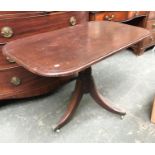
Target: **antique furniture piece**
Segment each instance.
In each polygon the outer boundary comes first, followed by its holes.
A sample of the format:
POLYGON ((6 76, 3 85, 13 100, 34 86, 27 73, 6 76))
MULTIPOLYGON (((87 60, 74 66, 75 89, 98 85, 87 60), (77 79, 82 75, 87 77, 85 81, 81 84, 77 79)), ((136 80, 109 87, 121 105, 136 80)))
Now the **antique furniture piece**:
POLYGON ((148 17, 146 23, 146 29, 150 30, 151 34, 152 35, 148 38, 144 39, 144 41, 142 43, 142 49, 141 49, 143 53, 147 48, 154 46, 155 44, 155 11, 150 11, 148 15, 148 17))
POLYGON ((112 22, 99 22, 88 22, 84 24, 80 24, 74 27, 70 27, 51 32, 45 33, 40 34, 10 42, 5 46, 3 48, 3 54, 15 61, 26 69, 33 73, 46 77, 63 77, 69 76, 74 74, 78 74, 75 89, 68 107, 66 112, 54 129, 57 130, 64 126, 72 117, 82 97, 85 93, 89 93, 94 99, 97 103, 107 110, 114 113, 121 115, 125 115, 126 113, 118 109, 111 106, 99 93, 96 88, 91 71, 91 66, 96 63, 109 56, 116 53, 121 50, 130 46, 133 44, 138 42, 150 35, 149 31, 141 28, 131 26, 124 24, 112 22))
POLYGON ((104 20, 109 21, 122 22, 126 22, 134 19, 137 18, 144 16, 144 17, 149 13, 146 11, 100 11, 98 12, 90 12, 90 20, 104 20))
MULTIPOLYGON (((0 12, 0 100, 5 99, 21 98, 30 97, 47 93, 52 91, 68 81, 73 77, 55 78, 47 78, 39 76, 29 72, 20 66, 11 59, 2 55, 2 47, 9 42, 13 40, 40 33, 51 31, 62 28, 67 27, 74 26, 74 25, 88 21, 88 12, 43 12, 45 11, 31 12, 18 11, 12 12, 6 11, 4 12, 0 12)), ((28 50, 26 54, 30 54, 28 50)), ((21 51, 25 49, 21 49, 21 51)))
POLYGON ((143 54, 146 49, 155 45, 155 12, 153 11, 117 11, 102 11, 98 12, 90 12, 90 20, 95 20, 99 21, 100 20, 111 21, 120 22, 124 23, 141 27, 145 28, 149 30, 150 30, 151 34, 150 36, 137 44, 131 46, 132 49, 135 54, 139 55, 143 54))

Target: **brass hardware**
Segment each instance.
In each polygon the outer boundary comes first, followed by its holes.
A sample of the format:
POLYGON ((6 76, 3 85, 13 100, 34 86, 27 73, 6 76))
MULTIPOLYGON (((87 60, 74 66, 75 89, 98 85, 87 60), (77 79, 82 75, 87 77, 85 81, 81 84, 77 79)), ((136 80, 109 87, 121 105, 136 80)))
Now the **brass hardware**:
POLYGON ((77 21, 75 17, 73 15, 71 18, 70 16, 69 22, 71 26, 72 26, 76 25, 77 21))
POLYGON ((1 31, 1 35, 6 38, 11 38, 13 35, 13 31, 11 27, 6 26, 2 28, 1 31))
POLYGON ((109 16, 106 15, 105 18, 107 20, 109 20, 109 16))
POLYGON ((112 20, 115 16, 116 15, 111 15, 112 20))
POLYGON ((21 84, 21 79, 15 76, 13 77, 12 77, 10 82, 14 85, 17 86, 21 84))
POLYGON ((123 120, 125 116, 123 115, 121 115, 121 119, 123 120))
POLYGON ((152 26, 152 28, 155 28, 155 23, 153 23, 152 26))
POLYGON ((16 62, 8 57, 6 57, 6 60, 11 63, 15 63, 16 62))
POLYGON ((138 16, 139 14, 139 12, 137 10, 135 13, 135 16, 138 16))
POLYGON ((106 20, 110 21, 114 19, 115 15, 111 15, 111 16, 106 15, 105 18, 106 20))

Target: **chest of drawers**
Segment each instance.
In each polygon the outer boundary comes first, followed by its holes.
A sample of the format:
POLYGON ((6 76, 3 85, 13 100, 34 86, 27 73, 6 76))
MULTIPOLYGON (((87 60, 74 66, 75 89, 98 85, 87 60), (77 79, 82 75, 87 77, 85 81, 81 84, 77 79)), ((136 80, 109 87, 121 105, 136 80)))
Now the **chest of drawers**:
POLYGON ((151 34, 152 34, 151 37, 148 38, 143 41, 141 50, 142 52, 143 53, 146 49, 155 45, 155 11, 150 11, 150 12, 147 19, 146 24, 146 29, 150 30, 151 34))
POLYGON ((98 12, 90 12, 90 20, 105 20, 109 21, 122 22, 126 22, 135 18, 142 17, 140 16, 145 16, 147 13, 147 11, 100 11, 98 12))
POLYGON ((65 27, 69 26, 73 26, 80 23, 88 21, 88 12, 46 12, 42 11, 36 12, 10 12, 6 11, 4 12, 0 12, 0 86, 1 84, 0 91, 0 99, 22 98, 35 96, 47 93, 57 88, 69 80, 74 77, 60 78, 48 78, 37 76, 27 71, 9 58, 3 56, 2 51, 3 46, 9 42, 9 41, 40 33, 51 31, 65 27))
POLYGON ((110 21, 121 22, 133 25, 142 27, 150 30, 152 34, 153 35, 145 39, 137 44, 136 44, 131 47, 133 52, 137 55, 139 55, 143 54, 146 49, 154 45, 155 45, 155 31, 154 33, 155 27, 155 12, 141 11, 102 11, 98 12, 90 12, 90 20, 106 20, 110 21))

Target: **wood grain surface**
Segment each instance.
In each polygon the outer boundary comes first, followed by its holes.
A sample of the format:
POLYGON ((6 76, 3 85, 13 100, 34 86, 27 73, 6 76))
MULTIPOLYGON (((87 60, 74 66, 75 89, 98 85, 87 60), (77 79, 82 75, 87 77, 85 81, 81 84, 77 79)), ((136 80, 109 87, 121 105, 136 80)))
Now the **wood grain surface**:
POLYGON ((89 67, 93 64, 115 53, 136 43, 149 36, 151 34, 148 30, 141 28, 120 23, 104 21, 93 21, 87 23, 76 25, 78 26, 64 28, 56 31, 44 33, 40 34, 14 41, 9 42, 3 49, 3 54, 9 57, 28 70, 36 74, 44 76, 51 77, 67 76, 75 73, 85 69, 89 67))

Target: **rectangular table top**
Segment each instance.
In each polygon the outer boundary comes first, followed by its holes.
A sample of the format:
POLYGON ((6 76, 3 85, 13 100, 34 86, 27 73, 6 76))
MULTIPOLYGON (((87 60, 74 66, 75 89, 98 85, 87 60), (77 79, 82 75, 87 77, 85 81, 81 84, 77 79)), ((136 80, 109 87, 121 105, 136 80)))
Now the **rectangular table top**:
POLYGON ((36 74, 49 77, 67 76, 75 73, 80 71, 105 58, 115 53, 136 43, 149 36, 151 34, 148 30, 141 28, 120 23, 104 21, 93 21, 87 23, 81 24, 71 27, 64 28, 59 30, 43 33, 9 42, 9 43, 4 46, 3 50, 3 54, 9 57, 28 70, 36 74))

